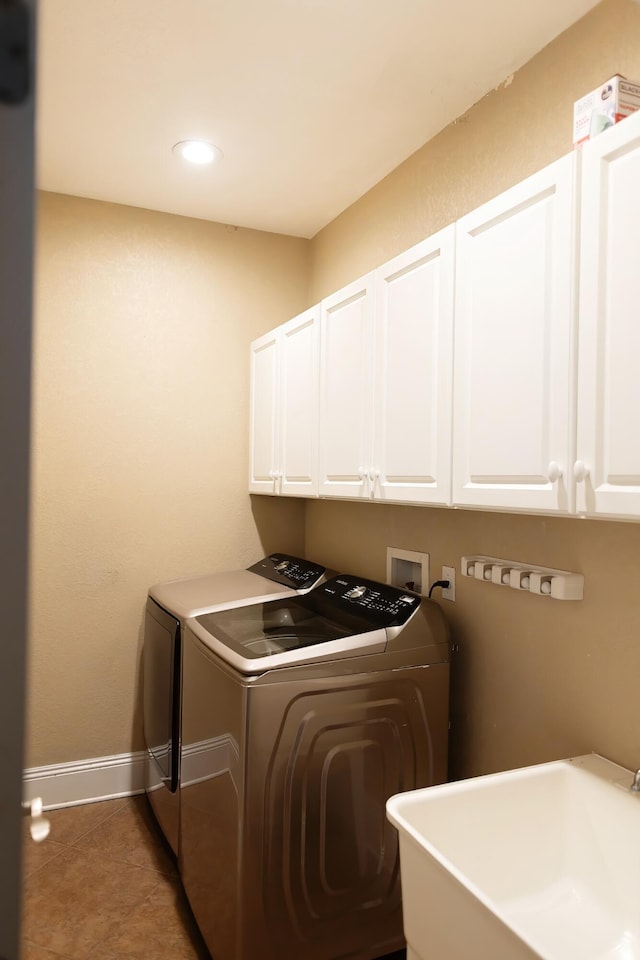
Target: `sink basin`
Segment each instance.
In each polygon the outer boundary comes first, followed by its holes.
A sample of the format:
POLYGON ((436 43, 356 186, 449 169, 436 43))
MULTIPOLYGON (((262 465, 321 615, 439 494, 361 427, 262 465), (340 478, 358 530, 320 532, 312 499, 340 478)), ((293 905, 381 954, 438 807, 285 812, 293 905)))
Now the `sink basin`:
POLYGON ((460 960, 464 957, 516 960, 541 957, 545 960, 640 960, 640 793, 631 793, 632 772, 593 754, 395 795, 387 803, 387 815, 399 832, 403 908, 408 960, 460 960))

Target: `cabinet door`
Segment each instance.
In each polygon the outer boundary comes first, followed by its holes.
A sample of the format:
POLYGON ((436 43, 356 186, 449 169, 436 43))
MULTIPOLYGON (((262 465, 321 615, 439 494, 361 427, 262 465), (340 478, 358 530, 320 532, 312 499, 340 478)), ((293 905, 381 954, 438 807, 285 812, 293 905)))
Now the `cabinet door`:
POLYGON ((574 271, 576 154, 566 156, 460 220, 457 225, 454 396, 453 500, 454 504, 551 512, 571 510, 572 483, 567 479, 573 459, 574 405, 572 401, 572 355, 575 324, 575 276, 574 271))
POLYGON ((416 245, 376 271, 375 300, 375 330, 374 449, 370 476, 374 496, 380 499, 405 502, 446 504, 450 502, 453 329, 453 267, 455 227, 451 226, 433 237, 416 245))
POLYGON ((250 417, 249 492, 273 494, 277 492, 276 469, 278 442, 278 381, 279 377, 278 360, 278 331, 274 330, 252 343, 250 349, 250 417))
POLYGON ((371 398, 372 386, 371 349, 373 314, 373 273, 326 298, 321 305, 320 431, 319 466, 319 494, 325 496, 348 497, 369 497, 370 483, 368 478, 371 452, 371 398))
POLYGON ((318 304, 286 324, 280 329, 280 391, 279 424, 279 455, 277 468, 279 493, 287 495, 312 496, 317 494, 319 358, 318 354, 320 309, 318 304))
POLYGON ((583 147, 583 194, 581 217, 581 245, 580 326, 578 381, 578 431, 576 473, 578 510, 589 514, 640 517, 640 325, 638 313, 640 301, 640 272, 638 258, 640 247, 640 114, 635 114, 597 137, 583 147))

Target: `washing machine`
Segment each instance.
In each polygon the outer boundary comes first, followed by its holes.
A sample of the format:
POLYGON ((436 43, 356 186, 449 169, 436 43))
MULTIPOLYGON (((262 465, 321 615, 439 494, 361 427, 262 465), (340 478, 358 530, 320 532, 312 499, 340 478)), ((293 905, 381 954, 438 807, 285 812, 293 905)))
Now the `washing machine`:
POLYGON ((265 604, 277 599, 305 593, 325 577, 325 567, 287 554, 277 553, 263 558, 248 568, 171 581, 154 585, 149 590, 145 612, 143 658, 143 677, 144 733, 146 749, 145 789, 152 809, 164 835, 177 856, 179 832, 180 724, 182 639, 186 619, 213 610, 259 602, 265 604))
POLYGON ((392 794, 446 781, 447 770, 450 640, 446 621, 437 603, 369 580, 343 575, 329 579, 306 595, 205 614, 187 619, 184 639, 179 873, 194 915, 212 956, 218 960, 370 960, 404 947, 397 832, 386 818, 385 803, 392 794))

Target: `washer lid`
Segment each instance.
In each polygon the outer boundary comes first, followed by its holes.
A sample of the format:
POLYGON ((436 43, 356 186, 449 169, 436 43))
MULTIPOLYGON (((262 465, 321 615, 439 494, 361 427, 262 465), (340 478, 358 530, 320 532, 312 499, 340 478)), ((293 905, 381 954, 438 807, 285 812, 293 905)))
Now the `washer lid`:
POLYGON ((325 568, 317 564, 285 554, 277 553, 264 558, 247 569, 224 571, 193 578, 183 578, 153 585, 149 590, 149 595, 168 612, 180 619, 186 619, 208 611, 232 605, 245 605, 287 596, 299 592, 304 593, 321 580, 325 572, 325 568))
POLYGON ((334 578, 304 597, 295 596, 270 602, 207 613, 188 621, 188 625, 194 634, 211 649, 243 673, 256 673, 282 666, 383 651, 389 638, 402 629, 420 606, 420 598, 371 581, 342 576, 334 578))
POLYGON ((221 609, 230 605, 244 605, 296 594, 292 588, 266 579, 246 570, 220 572, 199 577, 170 581, 152 586, 149 590, 149 596, 168 612, 179 619, 194 617, 208 610, 221 609))

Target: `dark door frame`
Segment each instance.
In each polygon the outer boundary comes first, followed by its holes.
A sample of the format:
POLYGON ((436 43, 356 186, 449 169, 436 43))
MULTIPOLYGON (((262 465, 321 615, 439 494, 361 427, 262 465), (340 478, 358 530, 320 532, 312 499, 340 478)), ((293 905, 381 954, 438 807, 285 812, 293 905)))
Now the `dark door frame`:
POLYGON ((0 607, 2 630, 0 637, 0 759, 3 767, 0 779, 0 960, 18 960, 20 953, 21 857, 21 812, 24 735, 27 610, 29 478, 34 194, 35 21, 37 0, 0 0, 0 607))

